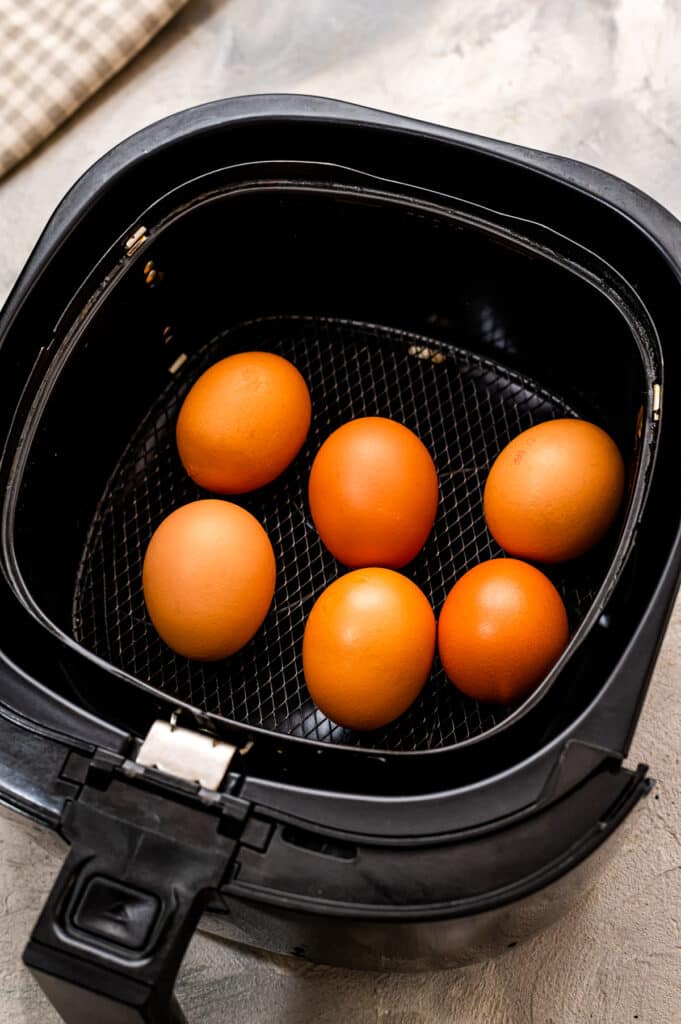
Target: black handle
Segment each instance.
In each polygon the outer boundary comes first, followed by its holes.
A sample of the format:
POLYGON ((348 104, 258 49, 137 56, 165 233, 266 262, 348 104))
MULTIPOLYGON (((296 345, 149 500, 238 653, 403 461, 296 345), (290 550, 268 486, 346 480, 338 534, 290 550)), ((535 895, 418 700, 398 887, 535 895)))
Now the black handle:
POLYGON ((174 982, 183 957, 202 912, 226 876, 237 844, 234 835, 245 815, 245 804, 233 799, 230 815, 180 803, 114 778, 105 791, 88 790, 67 806, 62 825, 72 847, 43 909, 23 957, 53 1005, 68 1024, 186 1024, 186 1020, 173 995, 174 982))

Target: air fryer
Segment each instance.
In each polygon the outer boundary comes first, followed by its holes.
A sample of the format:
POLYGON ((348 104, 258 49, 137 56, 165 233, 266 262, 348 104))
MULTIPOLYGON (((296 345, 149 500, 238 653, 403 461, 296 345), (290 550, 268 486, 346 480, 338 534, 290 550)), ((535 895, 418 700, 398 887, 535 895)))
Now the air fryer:
POLYGON ((651 782, 646 767, 623 765, 678 584, 680 500, 676 454, 681 232, 671 215, 629 185, 583 164, 333 101, 277 95, 230 100, 186 111, 140 132, 99 161, 61 202, 22 274, 0 320, 0 430, 3 441, 0 603, 0 799, 5 806, 57 832, 70 848, 26 950, 24 959, 66 1022, 182 1021, 172 986, 186 946, 197 924, 235 941, 325 962, 388 969, 462 964, 497 954, 553 920, 589 886, 651 782), (311 461, 329 431, 355 415, 390 415, 417 431, 435 457, 442 487, 434 534, 408 571, 438 611, 451 585, 476 562, 501 554, 485 527, 480 494, 492 459, 519 430, 554 417, 585 417, 609 431, 626 459, 629 486, 619 522, 594 553, 550 572, 568 607, 572 638, 563 656, 531 698, 512 706, 483 705, 459 694, 436 663, 422 695, 404 716, 376 733, 356 733, 332 724, 311 704, 301 670, 301 635, 311 604, 340 571, 312 528, 304 494, 311 461), (270 533, 280 569, 273 606, 257 638, 230 660, 204 665, 175 656, 158 638, 145 615, 140 564, 153 529, 174 507, 203 495, 178 464, 173 428, 182 399, 202 369, 229 353, 257 348, 292 358, 310 385, 314 414, 309 438, 294 465, 270 486, 242 501, 270 533))

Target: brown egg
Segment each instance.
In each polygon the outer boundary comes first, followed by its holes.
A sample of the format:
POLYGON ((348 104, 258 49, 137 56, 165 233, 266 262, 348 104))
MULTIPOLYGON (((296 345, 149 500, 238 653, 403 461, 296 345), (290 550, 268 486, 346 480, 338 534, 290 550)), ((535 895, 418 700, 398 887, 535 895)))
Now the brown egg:
POLYGON ((624 465, 620 452, 608 434, 593 424, 579 419, 558 419, 540 424, 521 433, 504 448, 493 465, 488 477, 484 493, 484 512, 489 530, 500 546, 509 554, 534 561, 552 563, 573 559, 585 553, 603 537, 614 521, 622 501, 625 479, 624 465))
POLYGON ((170 514, 154 532, 146 552, 143 568, 143 590, 149 616, 160 637, 177 653, 193 659, 216 660, 229 656, 245 645, 260 627, 269 609, 274 592, 276 568, 272 546, 263 528, 251 514, 239 506, 225 501, 210 499, 186 504, 170 514))
POLYGON ((338 560, 349 567, 376 566, 400 568, 415 558, 425 543, 434 525, 438 502, 438 477, 432 457, 420 439, 403 424, 383 417, 363 417, 345 423, 328 437, 315 457, 309 480, 309 499, 312 518, 323 542, 338 560))
POLYGON ((254 351, 235 354, 217 362, 202 374, 186 396, 178 417, 176 436, 180 458, 189 476, 201 487, 220 494, 241 494, 264 486, 281 474, 297 455, 307 435, 311 419, 311 400, 305 380, 292 363, 274 353, 254 351))
POLYGON ((436 628, 433 610, 423 592, 405 576, 385 568, 366 568, 346 574, 337 579, 319 596, 307 620, 303 643, 303 668, 309 692, 317 705, 333 722, 358 730, 376 729, 395 719, 414 702, 428 678, 434 655, 436 628))
POLYGON ((439 655, 448 678, 464 693, 477 700, 509 703, 528 693, 541 682, 565 648, 568 640, 568 618, 561 596, 548 578, 535 567, 516 559, 498 558, 478 564, 460 578, 449 593, 441 611, 438 628, 439 655))

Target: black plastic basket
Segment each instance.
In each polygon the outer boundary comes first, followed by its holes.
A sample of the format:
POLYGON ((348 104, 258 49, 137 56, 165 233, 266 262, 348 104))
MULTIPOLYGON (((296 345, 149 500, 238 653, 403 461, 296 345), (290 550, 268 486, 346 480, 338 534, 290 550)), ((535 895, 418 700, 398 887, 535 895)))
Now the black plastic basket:
POLYGON ((180 1021, 170 990, 183 950, 207 903, 222 934, 315 959, 377 967, 470 962, 513 944, 559 912, 588 881, 621 823, 650 787, 645 770, 623 766, 679 580, 681 491, 677 466, 681 233, 675 219, 649 199, 611 176, 567 160, 376 112, 305 97, 254 97, 199 107, 153 126, 109 154, 74 187, 47 228, 0 318, 0 421, 2 506, 0 564, 0 801, 57 830, 71 843, 71 852, 25 954, 47 992, 69 1021, 180 1021), (425 590, 437 611, 455 580, 476 562, 499 553, 485 527, 480 498, 489 464, 507 441, 526 426, 557 416, 584 416, 613 435, 628 465, 627 497, 619 522, 597 550, 573 564, 550 569, 571 615, 571 643, 543 684, 517 707, 483 706, 460 695, 436 665, 420 699, 398 721, 374 734, 357 734, 330 724, 309 700, 300 668, 300 638, 311 603, 340 570, 311 527, 305 484, 314 451, 339 422, 364 413, 393 416, 417 431, 433 454, 442 486, 433 537, 407 571, 425 590), (311 385, 314 418, 308 442, 286 475, 243 501, 267 527, 280 569, 275 600, 262 630, 237 657, 214 665, 194 664, 169 652, 148 623, 141 594, 141 557, 155 526, 171 509, 201 494, 180 469, 173 428, 181 399, 202 368, 229 352, 247 349, 279 351, 293 360, 311 385), (234 747, 225 780, 213 789, 138 762, 139 744, 159 718, 234 747), (107 902, 153 921, 134 950, 103 920, 107 902))

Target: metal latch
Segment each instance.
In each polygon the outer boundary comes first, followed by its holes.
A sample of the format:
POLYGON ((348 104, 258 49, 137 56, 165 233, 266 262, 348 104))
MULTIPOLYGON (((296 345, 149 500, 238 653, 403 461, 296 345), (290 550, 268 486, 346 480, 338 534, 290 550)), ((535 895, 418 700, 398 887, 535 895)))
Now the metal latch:
POLYGON ((223 780, 237 748, 232 745, 215 739, 205 734, 182 728, 158 719, 152 726, 138 753, 136 760, 139 765, 156 769, 190 782, 195 782, 207 789, 217 791, 223 780))
POLYGON ((148 239, 146 226, 141 226, 126 240, 125 244, 126 256, 131 257, 148 239))

